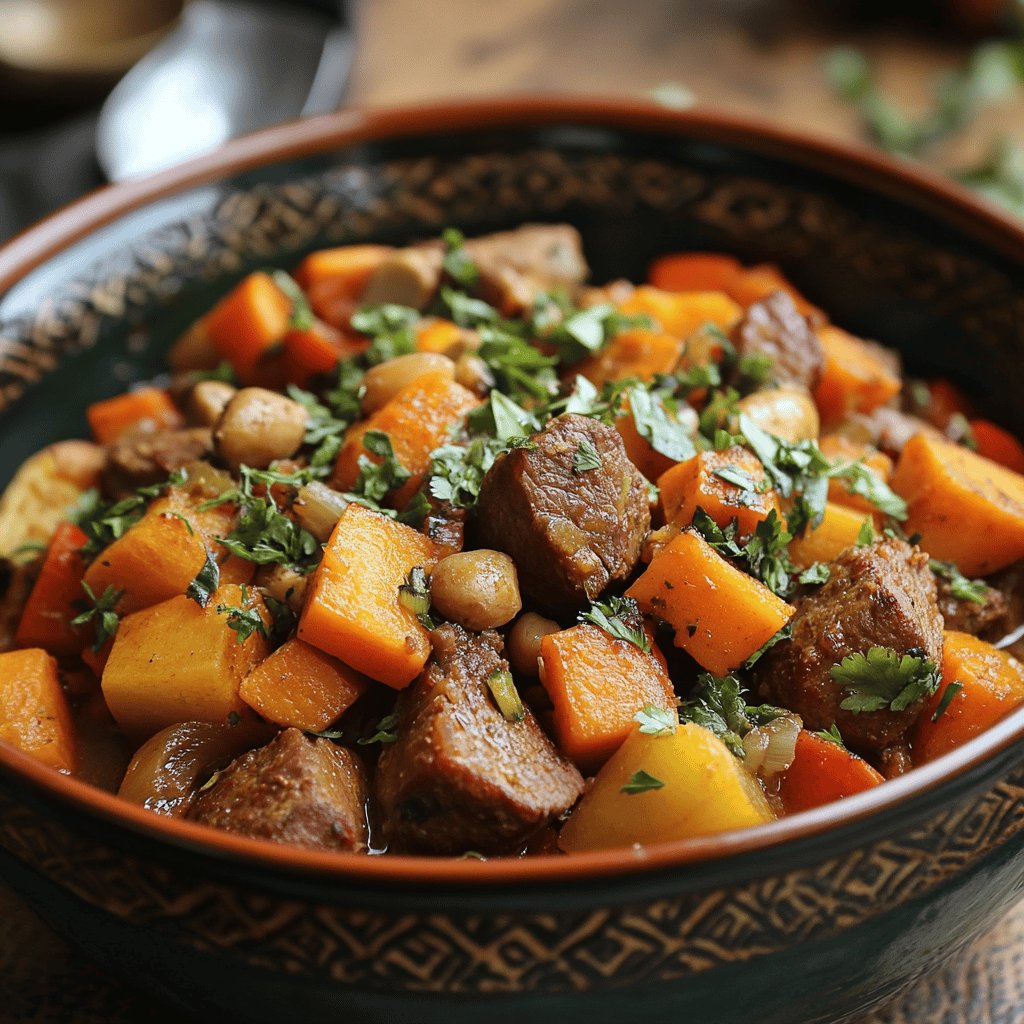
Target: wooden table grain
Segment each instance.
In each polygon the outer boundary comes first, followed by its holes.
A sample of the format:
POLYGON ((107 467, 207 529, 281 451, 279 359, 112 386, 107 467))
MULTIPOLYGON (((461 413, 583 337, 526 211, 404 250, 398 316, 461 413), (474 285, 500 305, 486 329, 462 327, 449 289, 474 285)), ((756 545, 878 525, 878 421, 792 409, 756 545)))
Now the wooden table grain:
MULTIPOLYGON (((701 106, 755 115, 831 137, 856 137, 857 116, 828 92, 821 69, 826 51, 840 42, 855 42, 876 59, 883 85, 912 111, 926 107, 935 78, 964 57, 964 43, 924 36, 909 29, 854 29, 806 20, 813 3, 789 5, 762 0, 366 0, 358 8, 359 54, 350 96, 351 102, 375 105, 510 93, 563 92, 638 96, 666 88, 677 96, 688 94, 701 106)), ((48 930, 0 882, 0 1023, 11 1024, 154 1024, 183 1018, 109 977, 80 951, 72 951, 48 930)), ((1024 1015, 1024 907, 1012 910, 995 930, 945 969, 921 980, 909 992, 864 1020, 863 1024, 1023 1024, 1024 1015)), ((930 155, 937 167, 953 167, 982 153, 995 133, 1024 125, 1024 99, 999 105, 976 118, 966 136, 930 155)))

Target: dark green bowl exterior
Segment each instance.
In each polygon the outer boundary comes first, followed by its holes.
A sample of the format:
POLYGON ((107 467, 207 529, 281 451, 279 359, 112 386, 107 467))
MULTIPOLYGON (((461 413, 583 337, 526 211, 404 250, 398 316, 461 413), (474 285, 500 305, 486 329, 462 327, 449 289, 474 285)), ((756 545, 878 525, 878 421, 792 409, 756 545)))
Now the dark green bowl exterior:
MULTIPOLYGON (((990 926, 1024 889, 1024 757, 1011 742, 941 786, 918 791, 888 810, 729 856, 616 874, 490 884, 328 876, 237 859, 110 822, 0 762, 0 870, 53 926, 126 975, 194 1008, 252 1022, 346 1014, 344 1020, 459 1024, 488 1021, 830 1021, 867 1007, 938 964, 990 926)), ((911 370, 948 375, 981 400, 994 418, 1021 429, 1024 250, 1015 257, 962 217, 944 216, 941 202, 906 203, 884 181, 869 183, 787 146, 679 123, 663 130, 622 115, 575 117, 569 104, 563 118, 470 129, 361 141, 266 166, 173 195, 120 218, 28 274, 0 300, 0 480, 44 442, 84 433, 84 404, 158 371, 166 344, 233 282, 255 266, 289 266, 313 247, 365 240, 399 241, 429 235, 452 223, 472 234, 529 220, 569 220, 582 230, 596 280, 643 276, 652 256, 679 249, 709 249, 778 263, 837 323, 901 349, 911 370)))

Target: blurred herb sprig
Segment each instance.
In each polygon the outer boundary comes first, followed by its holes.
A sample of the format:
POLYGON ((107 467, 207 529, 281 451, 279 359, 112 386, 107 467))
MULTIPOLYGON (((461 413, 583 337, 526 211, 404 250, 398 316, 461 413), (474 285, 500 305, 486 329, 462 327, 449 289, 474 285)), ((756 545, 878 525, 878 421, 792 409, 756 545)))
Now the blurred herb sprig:
MULTIPOLYGON (((851 47, 836 47, 826 58, 826 76, 836 93, 859 110, 867 136, 883 149, 897 156, 919 159, 926 157, 935 146, 965 130, 983 107, 1008 99, 1024 84, 1024 26, 1015 38, 978 44, 962 66, 940 77, 936 84, 931 108, 920 117, 912 117, 879 86, 872 63, 863 52, 851 47)), ((1024 216, 1024 142, 1004 136, 993 140, 985 157, 978 165, 952 171, 953 177, 1020 216, 1024 216)))

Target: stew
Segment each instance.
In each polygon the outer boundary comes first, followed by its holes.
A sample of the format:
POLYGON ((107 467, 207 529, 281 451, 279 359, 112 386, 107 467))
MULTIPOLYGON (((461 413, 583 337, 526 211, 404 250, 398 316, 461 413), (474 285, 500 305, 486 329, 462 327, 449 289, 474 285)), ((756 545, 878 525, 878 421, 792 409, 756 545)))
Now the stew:
POLYGON ((0 503, 0 739, 152 810, 258 838, 327 850, 473 856, 556 854, 698 836, 757 824, 857 794, 953 750, 1024 702, 1024 667, 1016 658, 1024 625, 1024 447, 1010 432, 983 418, 951 382, 906 377, 895 352, 834 325, 772 266, 746 267, 728 255, 678 252, 656 260, 647 283, 591 286, 579 235, 568 225, 529 225, 468 241, 458 232, 405 248, 358 244, 311 254, 294 270, 251 273, 199 321, 170 351, 171 376, 88 407, 94 440, 54 444, 24 464, 0 503))

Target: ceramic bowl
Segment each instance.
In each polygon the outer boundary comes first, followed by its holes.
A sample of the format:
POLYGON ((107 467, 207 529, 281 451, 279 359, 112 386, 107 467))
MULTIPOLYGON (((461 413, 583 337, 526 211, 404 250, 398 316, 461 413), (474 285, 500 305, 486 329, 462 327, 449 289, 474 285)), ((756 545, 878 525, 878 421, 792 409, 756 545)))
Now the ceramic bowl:
MULTIPOLYGON (((249 1022, 313 1019, 459 1024, 463 1022, 803 1022, 836 1020, 874 1004, 951 956, 990 926, 1024 888, 1024 713, 1017 713, 953 754, 863 795, 757 829, 649 848, 527 860, 477 861, 325 855, 259 843, 156 816, 57 774, 0 744, 0 871, 47 921, 97 959, 191 1009, 249 1022)), ((1024 384, 1024 232, 952 186, 877 156, 728 118, 617 101, 518 99, 381 112, 349 112, 268 131, 180 169, 97 193, 47 220, 0 251, 0 478, 44 442, 84 433, 84 405, 157 371, 168 342, 247 270, 292 263, 314 247, 366 240, 403 241, 455 225, 472 234, 532 220, 569 220, 581 229, 596 280, 641 276, 653 255, 685 248, 729 251, 747 261, 773 260, 841 325, 901 349, 911 370, 948 375, 1011 427, 1024 428, 1019 398, 1024 384)))

